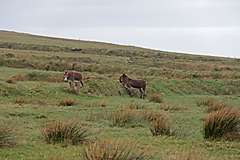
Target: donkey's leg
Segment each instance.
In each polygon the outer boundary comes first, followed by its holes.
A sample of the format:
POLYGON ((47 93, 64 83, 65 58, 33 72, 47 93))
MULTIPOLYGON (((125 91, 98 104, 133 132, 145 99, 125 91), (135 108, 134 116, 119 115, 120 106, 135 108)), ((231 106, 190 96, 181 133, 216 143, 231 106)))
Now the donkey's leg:
POLYGON ((75 86, 74 82, 75 81, 71 81, 72 88, 74 89, 74 84, 75 86))
POLYGON ((83 82, 81 80, 80 82, 82 85, 83 87, 83 82))
POLYGON ((143 99, 144 99, 146 95, 145 91, 146 93, 146 87, 144 87, 143 89, 142 87, 143 95, 143 99))
POLYGON ((79 93, 80 89, 80 82, 78 80, 77 85, 77 90, 79 93))
POLYGON ((140 88, 140 94, 141 94, 140 98, 142 98, 143 92, 142 93, 142 88, 140 88))
POLYGON ((133 89, 129 88, 130 95, 132 98, 132 90, 133 89))

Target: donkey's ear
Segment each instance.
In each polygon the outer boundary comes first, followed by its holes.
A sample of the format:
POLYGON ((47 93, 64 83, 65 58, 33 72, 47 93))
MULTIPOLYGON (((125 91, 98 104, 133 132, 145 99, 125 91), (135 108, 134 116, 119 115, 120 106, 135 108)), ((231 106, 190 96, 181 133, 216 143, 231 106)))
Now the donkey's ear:
POLYGON ((126 76, 123 72, 123 76, 126 77, 126 76))

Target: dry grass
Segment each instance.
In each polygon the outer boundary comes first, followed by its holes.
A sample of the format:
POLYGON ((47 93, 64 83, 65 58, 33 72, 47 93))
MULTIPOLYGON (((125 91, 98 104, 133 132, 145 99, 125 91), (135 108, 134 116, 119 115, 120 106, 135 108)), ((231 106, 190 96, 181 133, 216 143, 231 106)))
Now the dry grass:
POLYGON ((240 131, 239 130, 240 118, 240 113, 238 109, 228 108, 223 108, 223 109, 213 112, 207 117, 205 118, 204 125, 204 129, 205 133, 204 137, 210 139, 220 140, 223 139, 233 140, 233 138, 239 138, 239 133, 237 137, 236 132, 240 131), (231 137, 231 135, 234 135, 234 137, 231 137))
POLYGON ((65 147, 71 144, 73 145, 82 144, 89 139, 87 139, 90 135, 90 133, 88 128, 84 128, 82 124, 74 120, 69 120, 65 121, 59 120, 55 121, 51 120, 51 121, 45 124, 43 129, 40 131, 43 139, 47 144, 52 144, 59 143, 63 145, 65 147))
POLYGON ((149 146, 145 147, 140 146, 135 143, 128 140, 119 139, 115 140, 107 140, 101 139, 95 143, 91 144, 87 147, 83 151, 81 155, 81 159, 88 160, 134 160, 136 159, 141 160, 154 159, 154 154, 150 151, 150 147, 149 146))

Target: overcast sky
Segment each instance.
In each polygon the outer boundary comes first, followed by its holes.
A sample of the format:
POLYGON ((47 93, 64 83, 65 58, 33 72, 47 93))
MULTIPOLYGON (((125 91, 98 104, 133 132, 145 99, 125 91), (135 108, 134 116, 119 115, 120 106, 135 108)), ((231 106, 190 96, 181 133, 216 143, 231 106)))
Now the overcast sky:
POLYGON ((38 0, 0 0, 0 29, 5 30, 57 37, 97 41, 136 46, 161 50, 204 55, 209 55, 240 58, 240 0, 38 0))

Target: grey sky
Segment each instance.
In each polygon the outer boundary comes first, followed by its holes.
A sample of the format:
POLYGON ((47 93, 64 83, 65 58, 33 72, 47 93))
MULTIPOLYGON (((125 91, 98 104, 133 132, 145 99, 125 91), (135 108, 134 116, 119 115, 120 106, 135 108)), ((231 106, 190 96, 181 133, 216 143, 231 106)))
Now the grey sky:
POLYGON ((143 0, 72 0, 41 0, 37 1, 31 0, 0 0, 0 29, 21 32, 58 37, 100 41, 121 44, 132 45, 161 50, 178 52, 195 54, 220 56, 240 58, 240 0, 143 0))

